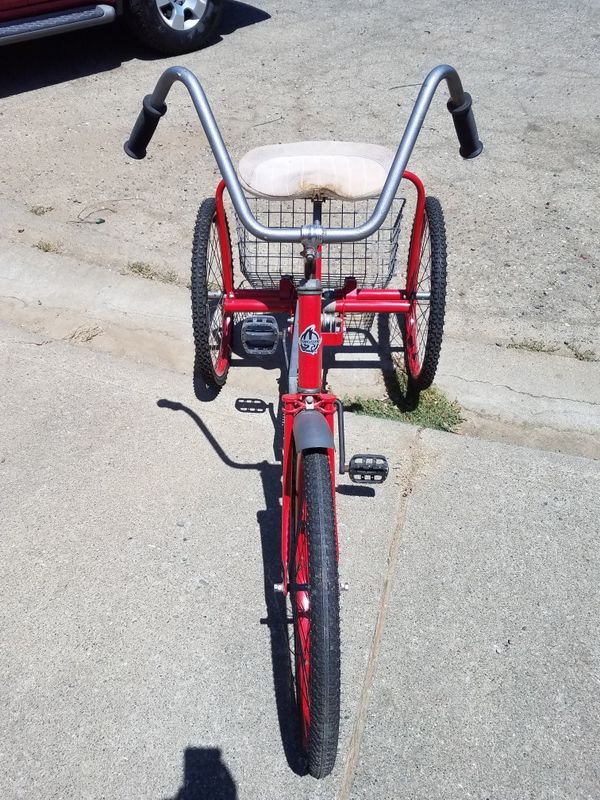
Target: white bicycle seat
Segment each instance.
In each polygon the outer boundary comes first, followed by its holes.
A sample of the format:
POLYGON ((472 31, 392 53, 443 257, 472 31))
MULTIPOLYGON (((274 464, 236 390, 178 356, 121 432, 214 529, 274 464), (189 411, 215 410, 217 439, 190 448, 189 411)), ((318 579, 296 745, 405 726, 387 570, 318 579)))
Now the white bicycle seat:
POLYGON ((306 141, 300 142, 259 147, 248 152, 239 162, 239 174, 242 185, 251 195, 272 199, 301 198, 334 198, 348 200, 357 200, 376 197, 380 194, 394 157, 395 153, 382 146, 364 143, 325 141, 306 141))

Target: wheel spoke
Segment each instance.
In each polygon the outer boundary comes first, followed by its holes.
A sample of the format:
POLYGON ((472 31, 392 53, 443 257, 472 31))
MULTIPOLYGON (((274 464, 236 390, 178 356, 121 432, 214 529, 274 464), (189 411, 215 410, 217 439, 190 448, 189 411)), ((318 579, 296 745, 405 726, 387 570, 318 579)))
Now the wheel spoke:
MULTIPOLYGON (((310 671, 310 634, 311 622, 308 553, 308 546, 306 522, 306 502, 298 503, 298 496, 292 497, 290 531, 291 540, 289 569, 290 591, 290 601, 293 625, 293 637, 290 637, 290 647, 295 667, 294 675, 295 689, 301 724, 303 743, 307 747, 310 722, 310 700, 309 693, 310 671)), ((297 478, 294 473, 293 484, 296 485, 297 478)))
POLYGON ((419 254, 418 263, 407 278, 407 290, 411 305, 410 311, 404 315, 403 342, 405 353, 405 366, 417 390, 427 389, 431 385, 439 357, 444 311, 446 259, 445 253, 446 247, 443 214, 438 201, 433 198, 427 198, 425 204, 425 212, 419 244, 419 254), (436 325, 430 328, 434 320, 434 315, 436 325))
POLYGON ((212 224, 211 229, 207 258, 207 282, 209 291, 222 291, 223 287, 223 267, 218 232, 216 228, 216 224, 212 224))
POLYGON ((426 248, 430 241, 430 236, 429 227, 426 221, 425 223, 422 234, 420 253, 420 258, 422 259, 423 254, 426 248))
POLYGON ((172 12, 170 17, 168 21, 170 25, 174 30, 181 31, 185 30, 185 16, 183 7, 176 2, 172 4, 172 12))
POLYGON ((230 361, 233 326, 233 316, 224 312, 225 297, 223 256, 227 257, 227 253, 230 247, 229 238, 225 240, 223 253, 221 248, 217 225, 216 201, 213 197, 204 201, 199 210, 196 224, 192 266, 192 311, 196 354, 194 374, 202 378, 207 386, 218 391, 225 383, 230 361))
POLYGON ((206 11, 206 0, 184 0, 182 7, 184 9, 185 15, 187 21, 194 20, 200 20, 206 11))
MULTIPOLYGON (((414 372, 419 373, 422 367, 425 355, 427 340, 430 299, 415 299, 412 313, 408 323, 407 347, 412 351, 409 356, 414 372)), ((420 246, 419 266, 416 283, 415 292, 424 292, 430 294, 431 274, 431 250, 430 231, 427 219, 425 217, 420 246)))
POLYGON ((213 365, 217 371, 221 353, 225 317, 223 312, 224 292, 222 255, 216 222, 214 220, 210 229, 207 252, 207 286, 209 298, 207 306, 207 312, 209 324, 209 348, 213 365))

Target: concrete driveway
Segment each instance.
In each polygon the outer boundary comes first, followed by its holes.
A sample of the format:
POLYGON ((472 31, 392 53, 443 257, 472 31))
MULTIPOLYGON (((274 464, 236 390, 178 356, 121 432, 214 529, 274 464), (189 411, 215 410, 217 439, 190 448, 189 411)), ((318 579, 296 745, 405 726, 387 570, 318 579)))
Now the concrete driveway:
MULTIPOLYGON (((369 447, 388 454, 394 473, 375 498, 363 496, 344 483, 339 490, 342 577, 351 587, 343 596, 343 715, 339 759, 332 777, 320 783, 302 775, 289 699, 287 642, 272 584, 278 580, 279 466, 271 412, 248 416, 234 410, 239 391, 226 389, 214 404, 197 403, 188 378, 2 326, 1 350, 4 399, 1 410, 2 628, 0 726, 2 730, 0 796, 7 798, 310 798, 590 798, 599 794, 598 623, 598 462, 427 431, 362 417, 348 419, 349 452, 369 447)), ((277 404, 266 383, 262 399, 277 404)))
MULTIPOLYGON (((600 16, 595 2, 465 3, 430 1, 408 8, 388 0, 321 4, 262 0, 260 8, 232 1, 219 43, 178 60, 153 58, 115 26, 2 50, 0 136, 7 158, 0 180, 0 582, 0 798, 181 800, 299 798, 413 800, 581 800, 600 797, 598 458, 600 379, 597 315, 598 43, 600 16), (473 96, 486 154, 472 163, 461 162, 442 95, 436 100, 411 164, 446 208, 451 255, 448 321, 439 381, 469 410, 468 429, 481 437, 437 433, 362 417, 348 418, 348 452, 370 449, 387 453, 394 473, 373 499, 340 485, 341 574, 351 589, 342 596, 343 714, 338 762, 331 778, 319 783, 303 775, 289 695, 289 662, 283 610, 276 599, 280 476, 275 373, 237 372, 214 404, 200 403, 191 392, 187 290, 191 229, 198 204, 218 180, 212 157, 181 90, 174 94, 147 161, 133 164, 121 151, 143 96, 166 66, 180 61, 200 75, 235 159, 255 145, 314 138, 361 139, 394 147, 427 69, 445 60, 457 66, 473 96), (178 285, 167 286, 122 274, 133 260, 176 273, 178 285), (268 406, 261 416, 238 413, 235 400, 258 395, 268 406)), ((359 391, 381 386, 366 373, 359 391)))

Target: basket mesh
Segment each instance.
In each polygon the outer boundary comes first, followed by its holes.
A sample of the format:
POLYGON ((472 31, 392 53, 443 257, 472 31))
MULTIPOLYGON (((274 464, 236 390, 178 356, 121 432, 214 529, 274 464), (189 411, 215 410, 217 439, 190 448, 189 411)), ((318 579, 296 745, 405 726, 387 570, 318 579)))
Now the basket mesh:
MULTIPOLYGON (((322 284, 325 289, 342 288, 346 277, 354 277, 359 287, 383 288, 387 286, 395 271, 402 213, 405 202, 404 198, 396 198, 382 226, 371 236, 359 242, 322 245, 322 284)), ((304 266, 300 244, 263 242, 248 232, 236 216, 237 235, 241 270, 253 288, 278 288, 281 276, 290 276, 297 281, 304 278, 304 266)), ((254 215, 259 222, 270 227, 300 227, 313 221, 313 202, 309 199, 275 201, 249 196, 248 201, 254 215)), ((375 199, 353 202, 330 200, 323 202, 321 223, 325 227, 357 227, 366 221, 373 212, 376 203, 375 199)))

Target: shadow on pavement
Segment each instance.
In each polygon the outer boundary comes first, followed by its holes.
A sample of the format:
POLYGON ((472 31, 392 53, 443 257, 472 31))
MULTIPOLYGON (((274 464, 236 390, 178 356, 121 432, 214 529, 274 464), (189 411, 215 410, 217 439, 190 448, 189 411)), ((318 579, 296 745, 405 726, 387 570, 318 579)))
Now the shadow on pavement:
MULTIPOLYGON (((150 50, 136 40, 121 19, 114 23, 61 35, 20 43, 2 47, 2 80, 0 84, 0 99, 87 76, 116 69, 126 62, 134 59, 145 60, 159 60, 166 57, 150 50)), ((269 14, 249 4, 235 0, 227 0, 217 36, 209 46, 217 45, 226 36, 242 28, 270 19, 269 14)), ((185 61, 187 55, 180 58, 185 61)))
POLYGON ((336 493, 340 495, 347 496, 370 497, 375 497, 375 489, 372 487, 352 485, 340 485, 336 487, 336 493))
MULTIPOLYGON (((403 352, 400 328, 400 323, 396 315, 388 314, 378 314, 378 350, 384 384, 390 400, 403 412, 413 411, 419 404, 419 392, 413 389, 404 391, 400 383, 396 366, 393 355, 399 350, 403 352)), ((352 406, 348 406, 348 410, 352 411, 352 406)))
POLYGON ((190 747, 184 751, 184 775, 182 785, 177 794, 167 800, 237 800, 238 795, 236 785, 227 767, 222 761, 220 748, 194 748, 190 747))
MULTIPOLYGON (((283 440, 281 402, 276 412, 273 403, 265 403, 262 411, 258 411, 258 403, 252 413, 269 413, 274 427, 273 451, 275 462, 241 463, 233 461, 223 449, 208 427, 196 412, 183 404, 160 398, 157 402, 158 407, 186 413, 197 426, 214 451, 225 465, 235 470, 255 470, 260 475, 264 497, 264 508, 256 513, 260 531, 264 577, 264 597, 267 615, 261 622, 269 627, 275 699, 281 738, 288 765, 297 775, 306 775, 306 769, 301 744, 301 736, 296 705, 290 647, 286 598, 274 591, 274 584, 282 581, 280 539, 282 450, 283 440)), ((243 407, 237 410, 247 413, 248 398, 241 398, 243 407)), ((188 795, 182 795, 178 800, 188 800, 188 795)))

